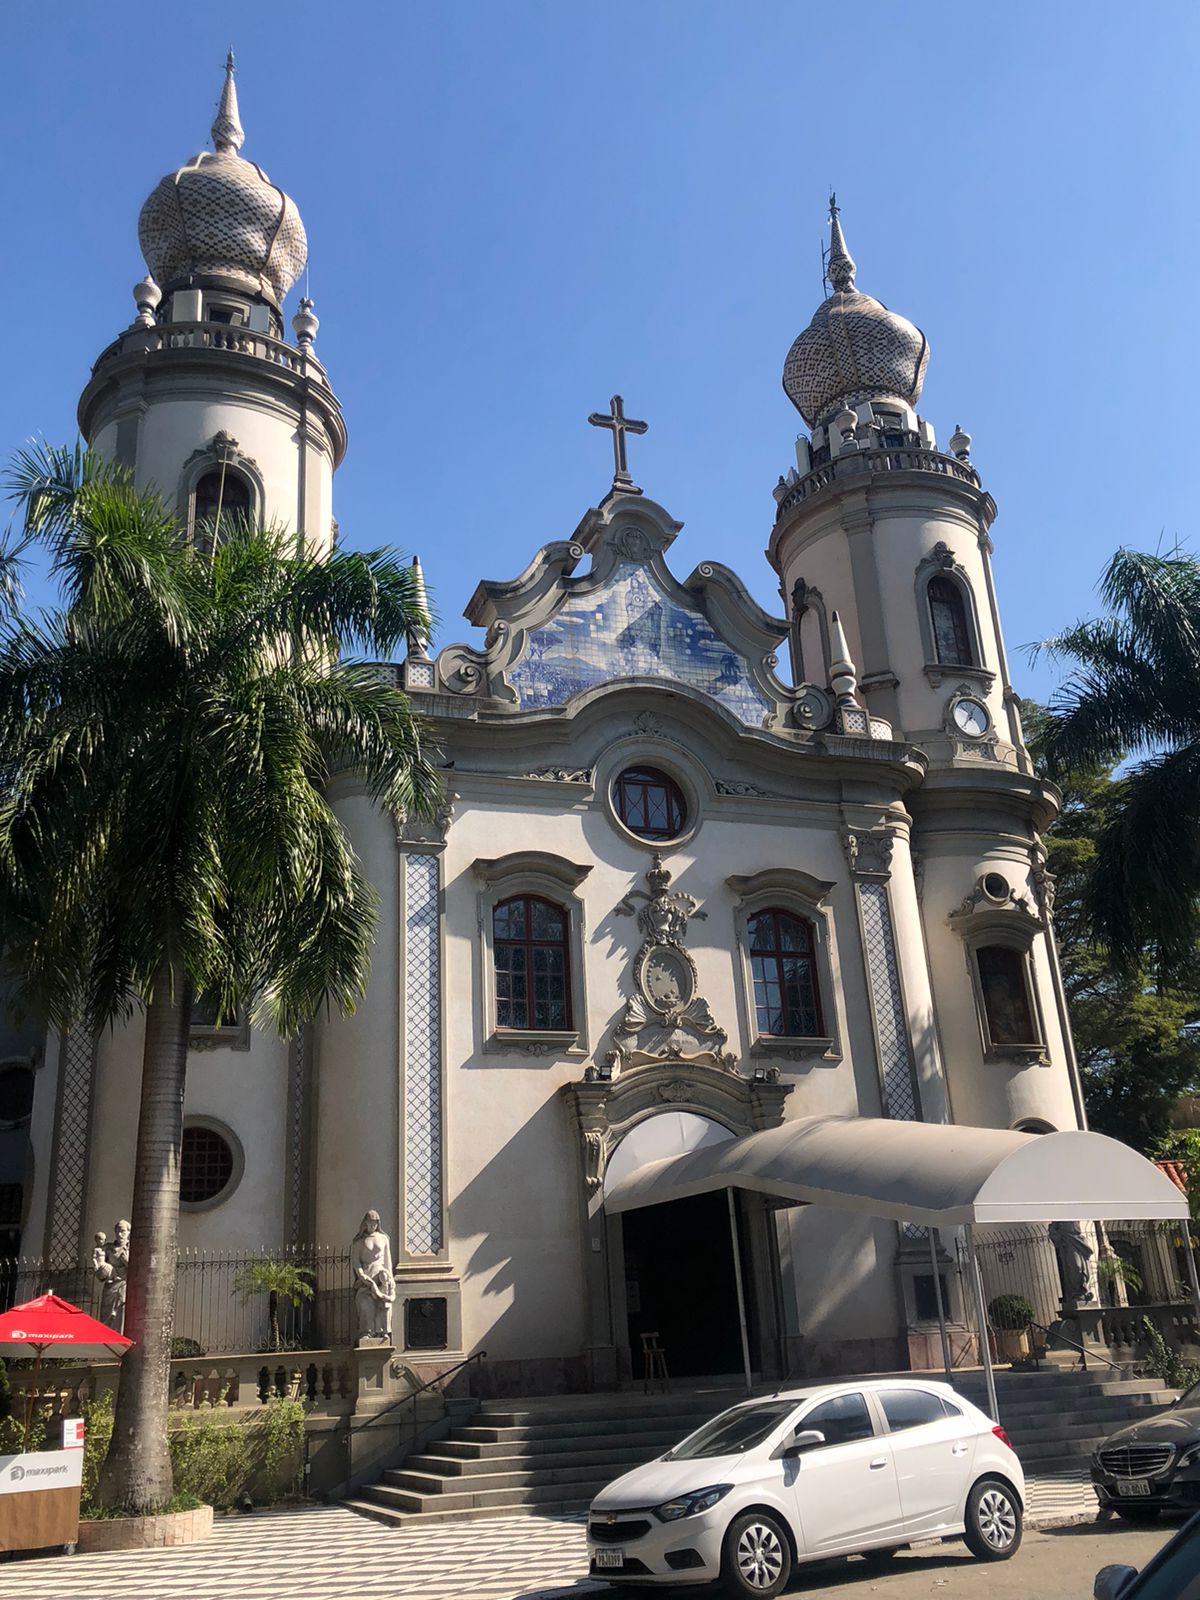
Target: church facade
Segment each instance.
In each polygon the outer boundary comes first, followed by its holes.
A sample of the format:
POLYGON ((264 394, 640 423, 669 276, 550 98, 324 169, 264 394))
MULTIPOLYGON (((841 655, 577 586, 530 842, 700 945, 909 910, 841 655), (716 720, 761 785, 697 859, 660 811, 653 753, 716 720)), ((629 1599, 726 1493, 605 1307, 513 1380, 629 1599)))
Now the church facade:
MULTIPOLYGON (((381 666, 426 715, 445 759, 445 806, 433 822, 382 814, 347 771, 329 794, 381 899, 369 992, 353 1016, 324 1018, 290 1042, 195 1015, 186 1107, 181 1245, 211 1250, 348 1242, 370 1207, 391 1237, 397 1287, 395 1342, 417 1364, 485 1349, 496 1386, 526 1394, 612 1384, 641 1365, 642 1334, 657 1333, 678 1376, 741 1370, 735 1275, 743 1281, 752 1364, 765 1376, 903 1367, 936 1351, 937 1294, 965 1321, 952 1238, 814 1207, 777 1210, 749 1193, 608 1216, 605 1188, 646 1161, 814 1114, 918 1119, 1045 1131, 1083 1126, 1039 832, 1055 814, 1055 795, 1033 772, 1007 667, 991 567, 994 507, 958 428, 944 448, 917 408, 929 352, 922 332, 862 292, 833 206, 828 296, 786 355, 783 388, 807 426, 775 491, 766 556, 779 579, 782 613, 768 616, 720 560, 679 560, 681 522, 632 482, 621 399, 592 419, 612 432, 616 470, 607 496, 510 579, 480 581, 466 608, 471 638, 436 650, 414 637, 405 660, 381 666)), ((285 329, 283 302, 302 272, 306 237, 295 204, 246 158, 231 65, 208 151, 163 179, 144 206, 138 232, 151 275, 136 287, 137 318, 98 359, 78 407, 84 439, 177 501, 184 528, 232 511, 290 525, 312 550, 333 546, 333 476, 347 444, 339 402, 315 351, 318 319, 305 299, 285 329)), ((141 1038, 137 1024, 99 1040, 0 1041, 0 1092, 13 1072, 30 1091, 8 1160, 22 1251, 83 1259, 93 1232, 124 1214, 131 1196, 141 1038)))

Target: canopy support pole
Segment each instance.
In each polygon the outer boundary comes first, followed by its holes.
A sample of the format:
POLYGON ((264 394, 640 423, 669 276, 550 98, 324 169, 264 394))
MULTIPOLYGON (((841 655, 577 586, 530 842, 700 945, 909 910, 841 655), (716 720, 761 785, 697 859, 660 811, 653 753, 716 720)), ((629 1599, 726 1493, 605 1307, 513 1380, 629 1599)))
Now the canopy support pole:
POLYGON ((993 1422, 999 1422, 999 1410, 988 1330, 983 1284, 974 1242, 973 1227, 969 1222, 965 1227, 966 1251, 973 1293, 990 1414, 993 1422))
POLYGON ((952 1362, 938 1258, 938 1231, 931 1227, 928 1231, 931 1263, 938 1315, 940 1340, 946 1381, 952 1384, 952 1362))
POLYGON ((750 1394, 753 1389, 752 1371, 747 1322, 734 1189, 729 1186, 726 1190, 727 1195, 737 1303, 746 1392, 750 1394))
POLYGON ((1183 1237, 1186 1248, 1186 1255, 1191 1294, 1198 1324, 1200 1326, 1200 1281, 1198 1277, 1196 1259, 1196 1244, 1191 1234, 1189 1223, 1185 1221, 1182 1226, 1183 1237))
POLYGON ((35 1399, 45 1346, 34 1346, 36 1354, 26 1398, 22 1451, 28 1451, 35 1399))

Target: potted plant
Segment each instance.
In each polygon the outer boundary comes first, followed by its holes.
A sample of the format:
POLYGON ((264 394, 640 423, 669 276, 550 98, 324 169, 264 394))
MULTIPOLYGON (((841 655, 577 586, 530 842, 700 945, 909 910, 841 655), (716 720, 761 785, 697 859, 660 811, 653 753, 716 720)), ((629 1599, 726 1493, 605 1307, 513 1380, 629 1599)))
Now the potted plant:
POLYGON ((1031 1353, 1032 1345, 1029 1329, 1034 1317, 1034 1307, 1026 1297, 1018 1294, 1003 1294, 993 1298, 988 1307, 989 1322, 994 1333, 999 1355, 1008 1361, 1015 1362, 1027 1359, 1031 1353))

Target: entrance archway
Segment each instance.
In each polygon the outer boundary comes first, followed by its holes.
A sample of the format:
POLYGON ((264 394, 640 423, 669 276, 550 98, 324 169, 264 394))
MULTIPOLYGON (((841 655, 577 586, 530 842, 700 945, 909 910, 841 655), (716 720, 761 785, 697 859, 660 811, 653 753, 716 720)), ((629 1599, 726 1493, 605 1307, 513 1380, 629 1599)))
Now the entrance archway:
MULTIPOLYGON (((732 1216, 726 1195, 704 1195, 629 1212, 619 1221, 620 1249, 612 1252, 613 1265, 621 1268, 621 1282, 614 1285, 614 1305, 624 1305, 624 1328, 634 1378, 640 1370, 643 1334, 657 1333, 673 1377, 692 1378, 741 1375, 746 1364, 741 1315, 745 1314, 751 1365, 760 1368, 760 1318, 754 1289, 759 1277, 752 1241, 757 1216, 748 1216, 742 1197, 736 1197, 732 1216)), ((657 1113, 636 1124, 615 1148, 606 1166, 605 1192, 648 1163, 733 1141, 735 1135, 725 1126, 694 1112, 672 1109, 657 1113)))

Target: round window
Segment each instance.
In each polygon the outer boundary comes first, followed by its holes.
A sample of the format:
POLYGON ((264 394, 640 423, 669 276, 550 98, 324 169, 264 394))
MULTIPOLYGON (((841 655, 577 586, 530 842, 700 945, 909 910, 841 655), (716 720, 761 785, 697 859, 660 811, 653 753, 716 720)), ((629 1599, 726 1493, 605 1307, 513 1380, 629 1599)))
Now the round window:
POLYGON ((234 1175, 235 1157, 230 1144, 217 1130, 204 1125, 185 1126, 182 1140, 180 1174, 180 1200, 182 1204, 198 1205, 215 1200, 227 1189, 234 1175))
POLYGON ((613 803, 619 819, 631 832, 644 839, 664 841, 674 839, 684 831, 687 818, 687 806, 683 791, 675 780, 656 767, 633 767, 622 770, 613 783, 613 803))
POLYGON ((28 1119, 32 1111, 34 1092, 34 1073, 28 1066, 15 1065, 0 1069, 0 1123, 19 1123, 28 1119))
POLYGON ((1008 899, 1010 892, 1010 886, 1007 879, 998 872, 990 872, 984 875, 982 886, 986 895, 993 900, 1003 901, 1008 899))

